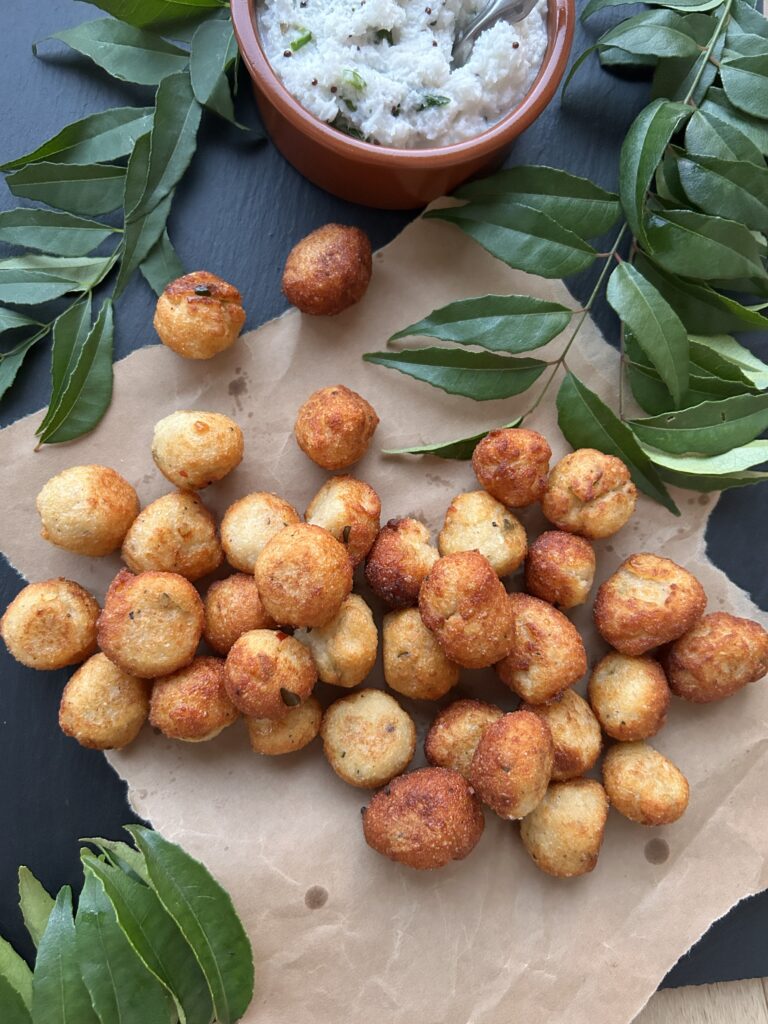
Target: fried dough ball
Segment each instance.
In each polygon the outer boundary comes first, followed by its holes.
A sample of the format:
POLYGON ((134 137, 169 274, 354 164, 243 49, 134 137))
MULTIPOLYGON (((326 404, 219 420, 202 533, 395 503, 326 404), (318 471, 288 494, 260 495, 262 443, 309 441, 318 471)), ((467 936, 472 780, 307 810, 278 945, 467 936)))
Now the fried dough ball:
POLYGON ((679 819, 687 808, 689 797, 689 785, 684 775, 671 761, 645 742, 640 741, 629 743, 618 743, 609 749, 603 761, 603 783, 611 804, 617 811, 630 820, 645 825, 654 826, 670 824, 679 819))
POLYGON ((381 530, 366 558, 365 575, 371 588, 377 596, 393 608, 402 608, 417 605, 420 585, 440 556, 438 550, 431 542, 429 531, 423 523, 411 518, 391 519, 381 530))
POLYGON ((215 275, 205 271, 198 271, 183 276, 169 283, 159 298, 156 307, 153 324, 163 344, 182 357, 190 359, 209 359, 232 345, 239 335, 246 318, 240 293, 236 288, 215 275))
POLYGON ((541 705, 522 704, 520 709, 535 713, 546 722, 551 731, 554 747, 554 760, 551 778, 555 781, 569 780, 584 774, 594 766, 601 752, 602 740, 600 725, 587 702, 573 690, 567 688, 559 697, 549 703, 541 705))
POLYGON ((99 465, 72 466, 48 480, 37 496, 36 505, 42 523, 41 536, 52 544, 81 555, 94 556, 108 555, 119 548, 129 527, 139 513, 139 499, 133 487, 113 469, 99 465))
POLYGON ((276 624, 265 611, 262 605, 255 579, 252 575, 237 573, 225 579, 216 581, 209 588, 204 601, 205 616, 204 639, 217 654, 226 655, 234 644, 243 634, 252 630, 274 628, 276 624))
POLYGON ((535 808, 543 798, 551 777, 554 754, 552 735, 546 721, 528 711, 516 711, 505 715, 486 728, 481 737, 470 765, 469 780, 480 799, 502 818, 511 819, 523 818, 535 808))
POLYGON ((259 629, 248 632, 237 640, 228 654, 225 665, 225 685, 227 694, 236 708, 247 717, 277 719, 282 718, 292 709, 303 703, 311 694, 317 680, 317 672, 309 651, 296 639, 280 631, 259 629))
POLYGON ((560 529, 592 539, 607 538, 620 530, 632 516, 636 506, 637 492, 627 467, 620 459, 593 449, 586 448, 577 450, 561 459, 552 470, 540 504, 547 519, 560 529))
POLYGON ((150 724, 169 738, 189 742, 201 742, 211 740, 238 718, 238 711, 227 694, 225 686, 225 666, 221 659, 210 657, 196 657, 191 664, 177 672, 155 680, 150 701, 150 724))
POLYGON ((462 666, 470 668, 483 668, 495 663, 509 653, 513 640, 513 618, 504 588, 487 559, 475 550, 445 556, 436 563, 422 584, 419 596, 419 609, 424 623, 435 635, 447 657, 462 666))
POLYGON ((678 696, 690 701, 702 703, 723 699, 737 692, 748 684, 760 680, 768 671, 768 634, 760 624, 754 621, 720 612, 704 616, 692 629, 675 642, 666 654, 665 661, 671 689, 678 696))
POLYGON ((335 385, 315 391, 299 409, 294 429, 297 444, 311 460, 321 467, 330 471, 345 469, 358 461, 365 455, 379 420, 374 408, 360 395, 343 385, 335 385))
POLYGON ((314 696, 310 696, 304 703, 290 709, 285 716, 277 720, 262 718, 247 718, 246 723, 252 749, 257 753, 269 756, 276 756, 295 752, 307 746, 319 733, 323 712, 320 703, 314 696))
POLYGON ((300 523, 285 528, 267 543, 256 561, 255 576, 263 606, 275 621, 283 625, 298 627, 321 627, 327 625, 337 614, 344 599, 352 590, 352 566, 345 548, 328 531, 313 525, 300 523))
POLYGON ((563 609, 569 609, 584 603, 593 584, 596 566, 595 552, 591 544, 584 538, 558 530, 542 533, 529 549, 525 564, 525 586, 529 593, 563 609))
POLYGON ((458 682, 460 670, 459 666, 447 658, 434 636, 424 624, 418 609, 408 608, 390 612, 384 616, 382 630, 383 666, 385 681, 390 688, 411 699, 437 700, 446 694, 458 682))
POLYGON ((195 588, 183 577, 173 573, 149 572, 136 575, 124 569, 117 574, 107 592, 104 607, 98 621, 98 645, 111 661, 126 673, 143 678, 154 678, 175 672, 192 662, 203 631, 204 621, 203 604, 195 588))
POLYGON ((321 487, 308 506, 305 515, 307 522, 325 529, 346 547, 353 566, 357 566, 367 555, 379 532, 380 525, 381 503, 376 491, 369 485, 350 476, 338 476, 330 479, 321 487))
POLYGON ((320 730, 325 755, 332 768, 341 779, 353 786, 361 788, 373 788, 383 785, 403 772, 413 757, 416 741, 416 729, 413 721, 392 696, 376 689, 367 689, 349 695, 336 701, 325 711, 320 730))
POLYGON ((254 492, 233 503, 226 511, 221 523, 221 541, 226 558, 232 567, 246 573, 253 573, 257 558, 269 540, 286 527, 301 522, 300 516, 294 507, 276 495, 265 492, 254 492))
POLYGON ((124 673, 102 653, 94 655, 73 674, 63 691, 59 711, 59 724, 62 731, 84 747, 101 750, 123 748, 135 739, 147 718, 149 707, 149 692, 147 682, 124 673))
POLYGON ((157 571, 175 573, 193 581, 215 571, 223 560, 223 552, 217 535, 215 519, 195 494, 184 492, 172 492, 147 505, 132 524, 123 542, 122 558, 133 572, 157 571))
POLYGON ((445 866, 452 861, 464 859, 475 847, 483 832, 484 820, 482 809, 470 786, 459 773, 438 767, 420 769, 394 779, 389 786, 375 794, 367 808, 363 808, 363 829, 366 842, 375 851, 392 860, 416 869, 432 869, 445 866))
POLYGON ((545 438, 537 432, 522 428, 505 428, 492 431, 476 445, 472 459, 473 470, 482 487, 497 500, 509 507, 525 507, 539 500, 546 486, 552 452, 545 438))
POLYGON ((599 588, 594 605, 594 618, 598 631, 609 644, 621 653, 635 656, 677 639, 690 629, 703 614, 706 604, 706 595, 699 581, 690 573, 669 559, 648 552, 630 555, 599 588))
POLYGON ((306 314, 329 316, 338 314, 361 300, 367 289, 372 275, 372 255, 370 242, 366 234, 358 228, 332 223, 316 229, 296 244, 288 255, 282 278, 282 290, 290 303, 306 314))
POLYGON ((504 715, 500 708, 475 699, 464 699, 453 702, 438 713, 428 731, 424 745, 425 755, 430 764, 454 770, 469 780, 471 763, 480 740, 487 728, 504 715))
POLYGON ((0 620, 0 633, 11 655, 25 666, 40 670, 54 670, 82 662, 96 651, 96 625, 99 614, 98 603, 78 584, 61 577, 27 585, 13 600, 0 620))
POLYGON ((576 877, 592 871, 596 865, 603 840, 609 805, 605 790, 599 782, 587 779, 576 779, 566 782, 553 782, 548 788, 543 800, 521 823, 521 835, 524 846, 538 868, 550 875, 562 878, 576 877))
POLYGON ((496 573, 501 577, 515 571, 524 561, 527 549, 527 537, 524 527, 516 517, 485 491, 481 490, 461 494, 454 498, 447 511, 443 528, 438 537, 439 553, 444 556, 458 552, 476 550, 486 557, 496 573))
POLYGON ((338 612, 326 626, 297 631, 294 636, 309 649, 316 665, 319 677, 324 683, 350 688, 355 686, 366 678, 375 664, 378 646, 378 633, 371 610, 360 596, 351 593, 344 599, 338 612))
POLYGON ((242 431, 232 419, 220 413, 179 410, 160 420, 153 430, 152 455, 155 463, 161 472, 169 481, 182 490, 198 490, 222 479, 241 463, 245 446, 242 431))
POLYGON ((586 652, 580 635, 569 619, 550 604, 527 594, 513 593, 506 598, 512 622, 512 640, 510 653, 495 666, 501 680, 528 703, 541 704, 551 700, 582 677, 587 670, 586 652))
POLYGON ((656 734, 665 723, 670 700, 670 691, 664 671, 659 663, 649 657, 633 657, 611 651, 593 667, 588 686, 588 698, 594 712, 607 735, 620 741, 635 741, 648 738, 656 734))

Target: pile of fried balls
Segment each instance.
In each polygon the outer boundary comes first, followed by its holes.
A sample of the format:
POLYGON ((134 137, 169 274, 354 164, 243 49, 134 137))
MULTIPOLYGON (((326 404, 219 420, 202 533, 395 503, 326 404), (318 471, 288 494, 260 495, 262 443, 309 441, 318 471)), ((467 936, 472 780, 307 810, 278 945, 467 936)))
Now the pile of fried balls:
MULTIPOLYGON (((242 716, 254 751, 269 757, 299 751, 319 735, 331 769, 350 786, 377 790, 361 816, 365 840, 378 853, 416 869, 438 868, 471 853, 484 829, 484 806, 504 819, 519 820, 523 845, 539 869, 558 877, 580 876, 596 867, 610 805, 631 821, 648 826, 671 824, 686 810, 690 788, 681 770, 646 741, 664 726, 672 694, 692 702, 721 701, 768 672, 768 633, 757 623, 725 613, 706 614, 704 589, 689 571, 657 553, 634 553, 599 587, 594 603, 594 623, 612 650, 591 668, 586 701, 571 688, 589 670, 583 640, 565 612, 588 601, 596 572, 594 541, 616 534, 635 512, 637 492, 623 461, 593 449, 575 450, 550 469, 551 449, 542 435, 523 428, 493 430, 476 446, 472 464, 480 488, 454 497, 435 545, 425 524, 414 518, 393 519, 380 526, 381 499, 370 485, 343 472, 364 456, 379 422, 373 407, 357 393, 340 384, 314 392, 299 408, 295 440, 311 460, 331 473, 302 516, 286 499, 270 493, 249 493, 228 508, 219 527, 197 493, 225 477, 243 460, 243 434, 233 419, 215 412, 179 410, 159 421, 154 430, 151 456, 175 489, 141 509, 135 489, 113 469, 98 465, 74 466, 49 479, 36 498, 44 539, 71 552, 96 558, 120 550, 125 566, 111 582, 103 608, 79 584, 62 578, 33 583, 22 590, 0 619, 0 632, 11 654, 27 667, 46 671, 79 664, 60 697, 61 730, 88 748, 121 748, 135 739, 146 720, 169 739, 208 742, 242 716), (522 703, 511 714, 478 699, 460 699, 439 709, 425 739, 426 768, 407 772, 416 748, 416 725, 393 694, 420 701, 441 701, 457 684, 462 670, 491 667, 522 703), (352 592, 356 567, 388 610, 380 627, 386 689, 360 688, 376 661, 380 632, 366 600, 352 592), (537 502, 552 527, 531 543, 514 511, 537 502), (317 681, 353 691, 323 708, 313 692, 317 681), (225 559, 234 572, 199 593, 193 584, 219 569, 225 559), (523 567, 525 592, 508 593, 501 579, 523 567), (603 753, 603 734, 612 741, 602 759, 602 783, 586 776, 603 753)), ((162 321, 178 297, 222 297, 219 308, 236 303, 226 284, 188 274, 157 306, 162 321)), ((226 308, 224 330, 237 335, 243 320, 226 308)))

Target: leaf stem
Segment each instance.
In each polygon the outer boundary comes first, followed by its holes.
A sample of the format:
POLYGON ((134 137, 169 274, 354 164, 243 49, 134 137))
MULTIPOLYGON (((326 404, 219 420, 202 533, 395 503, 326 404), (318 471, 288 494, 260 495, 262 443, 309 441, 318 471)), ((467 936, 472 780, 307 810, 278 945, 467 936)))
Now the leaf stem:
POLYGON ((733 0, 725 0, 722 13, 719 18, 714 31, 705 49, 702 54, 704 58, 685 97, 682 102, 685 104, 695 106, 696 104, 692 102, 692 98, 703 74, 705 68, 712 58, 712 54, 715 46, 730 15, 733 0))

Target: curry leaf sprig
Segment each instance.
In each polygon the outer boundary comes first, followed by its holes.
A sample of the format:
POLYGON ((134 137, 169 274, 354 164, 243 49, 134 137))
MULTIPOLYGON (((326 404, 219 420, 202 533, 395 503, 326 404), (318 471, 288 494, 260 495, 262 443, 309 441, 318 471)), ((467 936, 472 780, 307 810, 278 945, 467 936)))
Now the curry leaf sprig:
MULTIPOLYGON (((184 269, 165 229, 176 190, 194 155, 204 109, 236 125, 232 92, 237 74, 238 52, 226 5, 219 0, 90 0, 109 16, 89 21, 50 37, 85 56, 114 78, 155 90, 153 105, 108 109, 74 122, 30 152, 0 164, 12 195, 44 206, 24 206, 0 213, 0 243, 27 251, 0 260, 0 400, 13 383, 28 353, 46 337, 52 337, 51 397, 48 410, 36 433, 40 444, 73 440, 94 428, 108 407, 112 392, 113 305, 138 269, 157 294, 184 269), (113 289, 92 318, 92 294, 109 280, 113 289)), ((32 49, 40 57, 48 48, 39 43, 32 49)))
POLYGON ((19 869, 20 910, 37 953, 33 971, 6 941, 0 938, 0 1019, 6 1024, 50 1024, 55 1021, 87 1024, 232 1024, 243 1016, 253 996, 254 970, 250 943, 228 895, 201 863, 154 831, 140 826, 127 826, 136 845, 91 838, 81 850, 84 883, 75 914, 70 886, 64 886, 54 900, 26 867, 19 869))
MULTIPOLYGON (((480 401, 521 395, 542 380, 533 400, 513 421, 524 423, 561 375, 557 404, 559 426, 571 445, 597 447, 625 460, 639 489, 676 512, 667 484, 700 491, 716 491, 768 480, 768 472, 754 470, 768 460, 768 441, 757 440, 768 427, 768 366, 733 335, 768 331, 768 22, 745 0, 656 0, 654 7, 611 28, 575 63, 565 87, 588 56, 596 52, 604 66, 653 66, 653 99, 630 126, 621 150, 617 196, 564 171, 547 167, 515 167, 462 187, 455 195, 463 204, 432 210, 425 215, 456 225, 507 266, 550 278, 566 277, 602 263, 593 293, 580 311, 527 296, 485 296, 452 303, 393 335, 392 342, 413 336, 435 338, 462 348, 430 347, 371 353, 363 357, 453 393, 480 401), (567 356, 585 319, 601 293, 618 316, 621 359, 617 409, 610 408, 568 369, 567 356), (559 356, 550 360, 523 357, 567 331, 559 356), (615 241, 607 252, 598 252, 590 241, 613 229, 615 241), (624 380, 645 417, 627 416, 624 380)), ((399 449, 398 453, 469 459, 482 432, 471 438, 399 449)), ((587 18, 600 8, 618 6, 629 0, 590 0, 581 16, 587 18)))

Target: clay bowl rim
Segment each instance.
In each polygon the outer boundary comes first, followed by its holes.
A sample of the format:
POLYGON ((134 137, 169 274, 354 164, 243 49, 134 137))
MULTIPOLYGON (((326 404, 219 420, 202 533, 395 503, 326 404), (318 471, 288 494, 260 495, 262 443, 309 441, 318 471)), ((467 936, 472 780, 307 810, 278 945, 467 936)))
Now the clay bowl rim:
POLYGON ((549 0, 547 25, 549 42, 539 73, 526 96, 498 122, 479 135, 461 142, 434 148, 398 149, 375 145, 354 139, 318 119, 299 104, 285 87, 265 55, 256 26, 255 0, 231 0, 231 17, 242 56, 254 84, 284 119, 300 132, 340 156, 351 158, 358 162, 396 170, 411 169, 438 169, 490 156, 512 141, 535 121, 554 97, 565 71, 572 47, 576 14, 575 0, 549 0))

